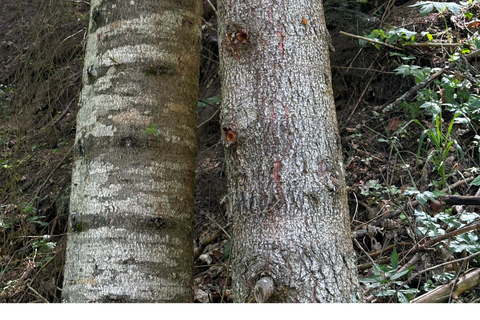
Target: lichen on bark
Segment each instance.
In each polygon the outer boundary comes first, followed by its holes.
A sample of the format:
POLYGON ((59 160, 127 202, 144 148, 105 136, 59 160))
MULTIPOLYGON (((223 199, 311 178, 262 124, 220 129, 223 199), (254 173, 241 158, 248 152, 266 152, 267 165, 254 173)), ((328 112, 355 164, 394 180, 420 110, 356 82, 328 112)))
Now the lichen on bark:
POLYGON ((192 230, 194 174, 196 146, 196 115, 201 27, 201 4, 197 1, 156 1, 150 0, 118 1, 96 0, 91 2, 91 19, 86 51, 82 93, 77 120, 77 128, 70 211, 71 228, 68 236, 63 294, 64 302, 193 302, 192 274, 193 234, 192 230), (157 135, 146 135, 146 129, 152 124, 156 125, 157 135), (155 73, 145 72, 154 68, 155 73))

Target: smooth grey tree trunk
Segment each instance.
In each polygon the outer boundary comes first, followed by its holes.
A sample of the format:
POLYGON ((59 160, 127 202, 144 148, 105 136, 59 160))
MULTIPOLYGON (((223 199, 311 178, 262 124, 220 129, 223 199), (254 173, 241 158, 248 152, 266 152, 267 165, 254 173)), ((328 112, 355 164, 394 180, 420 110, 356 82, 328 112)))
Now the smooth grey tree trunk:
POLYGON ((201 2, 196 0, 144 0, 122 1, 92 0, 90 24, 86 51, 81 106, 77 118, 77 128, 70 208, 70 227, 67 246, 63 295, 63 302, 193 302, 193 235, 192 228, 194 176, 196 148, 196 116, 201 30, 201 2))
POLYGON ((332 90, 329 57, 328 33, 325 25, 321 0, 219 0, 219 36, 222 88, 221 124, 225 146, 229 189, 229 210, 234 220, 232 262, 234 299, 238 302, 260 301, 279 302, 358 302, 360 298, 355 257, 350 235, 349 215, 340 142, 338 131, 332 90))

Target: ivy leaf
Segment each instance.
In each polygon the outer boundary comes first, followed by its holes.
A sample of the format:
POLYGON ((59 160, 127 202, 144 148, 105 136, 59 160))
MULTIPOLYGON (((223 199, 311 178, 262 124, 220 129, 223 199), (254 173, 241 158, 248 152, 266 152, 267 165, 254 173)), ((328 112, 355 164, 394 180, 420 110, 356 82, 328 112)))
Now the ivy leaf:
POLYGON ((480 251, 480 244, 478 241, 478 236, 477 236, 472 232, 467 232, 469 233, 462 234, 455 237, 455 241, 452 241, 450 245, 450 250, 455 253, 457 253, 461 252, 465 250, 470 253, 473 254, 479 251, 480 251))
POLYGON ((437 103, 428 101, 424 103, 419 107, 425 109, 430 112, 433 116, 436 116, 440 114, 441 113, 441 109, 439 105, 437 103))
POLYGON ((415 187, 407 187, 407 188, 404 192, 403 194, 408 196, 411 195, 416 195, 420 193, 415 187))
POLYGON ((431 12, 434 8, 440 13, 444 13, 446 9, 447 10, 451 11, 454 15, 458 15, 460 12, 460 10, 465 7, 461 5, 454 2, 448 2, 428 1, 422 1, 410 6, 411 7, 420 7, 420 14, 422 17, 426 15, 431 12))
POLYGON ((403 28, 396 28, 398 29, 393 29, 388 32, 389 35, 404 35, 407 40, 409 40, 414 41, 416 34, 416 32, 403 28))
POLYGON ((458 15, 460 12, 460 11, 464 6, 461 5, 453 2, 447 2, 445 3, 444 3, 447 9, 451 11, 454 15, 458 15))
POLYGON ((407 303, 409 302, 407 298, 402 292, 398 292, 397 295, 398 301, 401 303, 407 303))
POLYGON ((402 65, 392 71, 396 71, 396 75, 402 75, 403 78, 407 75, 411 73, 410 70, 410 66, 406 65, 402 65))
POLYGON ((422 206, 424 206, 428 200, 434 201, 436 200, 436 196, 431 192, 429 191, 425 191, 425 192, 417 194, 416 199, 422 206))
POLYGON ((433 10, 433 4, 426 2, 420 2, 415 4, 410 6, 410 7, 414 7, 421 6, 420 11, 420 16, 423 17, 425 16, 433 10))
POLYGON ((470 183, 471 187, 472 185, 475 186, 480 186, 480 176, 478 176, 470 183))

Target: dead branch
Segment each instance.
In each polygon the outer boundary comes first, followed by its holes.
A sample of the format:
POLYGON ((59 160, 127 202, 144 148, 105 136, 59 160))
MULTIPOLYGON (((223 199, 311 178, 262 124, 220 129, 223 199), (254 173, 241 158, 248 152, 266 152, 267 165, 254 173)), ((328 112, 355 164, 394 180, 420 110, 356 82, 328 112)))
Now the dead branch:
POLYGON ((213 10, 216 16, 218 17, 218 13, 217 10, 210 0, 207 0, 207 2, 213 10))
POLYGON ((27 283, 26 286, 27 284, 27 286, 35 295, 36 296, 43 302, 45 303, 49 303, 49 301, 41 295, 33 288, 27 283))
POLYGON ((441 241, 461 234, 475 230, 480 230, 480 222, 475 222, 477 223, 474 223, 447 233, 434 238, 426 242, 424 245, 418 246, 418 250, 424 250, 441 241))
MULTIPOLYGON (((406 263, 399 271, 400 272, 416 264, 419 260, 421 256, 421 252, 427 251, 434 245, 446 239, 468 232, 475 230, 480 230, 480 223, 478 222, 471 225, 466 226, 431 239, 422 245, 417 245, 412 248, 409 252, 419 252, 415 256, 406 263)), ((451 263, 453 262, 448 262, 451 263)))
POLYGON ((456 297, 462 293, 480 284, 480 268, 478 268, 461 277, 458 279, 456 279, 449 283, 441 286, 423 295, 412 300, 411 303, 438 303, 447 300, 451 296, 456 297))
POLYGON ((55 121, 50 124, 50 126, 54 126, 55 125, 66 115, 69 110, 70 107, 74 101, 79 95, 78 93, 68 104, 62 113, 55 121))
POLYGON ((384 109, 385 112, 389 111, 398 106, 405 101, 409 101, 414 98, 418 91, 426 86, 432 81, 441 75, 446 70, 443 68, 438 71, 432 75, 428 76, 425 80, 419 83, 413 87, 407 92, 401 96, 394 102, 386 106, 384 109))
POLYGON ((406 246, 413 246, 413 243, 409 242, 400 242, 391 245, 381 250, 371 253, 370 252, 370 257, 374 257, 380 255, 381 255, 392 250, 397 247, 406 246))
POLYGON ((404 49, 399 47, 394 46, 377 40, 364 37, 352 34, 342 31, 339 32, 339 33, 350 37, 355 38, 369 42, 370 42, 381 45, 386 46, 393 49, 400 51, 404 51, 404 49))
MULTIPOLYGON (((411 249, 406 252, 400 252, 398 257, 402 259, 412 253, 420 253, 420 255, 416 255, 405 264, 399 271, 400 272, 413 265, 418 261, 420 257, 422 252, 427 251, 434 245, 446 239, 471 231, 476 230, 480 230, 480 222, 476 222, 476 223, 466 226, 429 240, 422 244, 417 244, 411 249)), ((369 268, 373 266, 373 262, 369 262, 358 266, 358 270, 364 270, 369 268)), ((389 263, 390 257, 385 257, 375 262, 379 264, 389 263)))
POLYGON ((199 245, 194 250, 194 260, 197 260, 201 254, 205 247, 217 240, 225 231, 224 229, 229 227, 232 223, 228 223, 224 228, 219 229, 214 233, 208 237, 204 238, 201 239, 199 245))
POLYGON ((433 42, 435 43, 409 43, 403 44, 403 46, 420 47, 457 47, 464 46, 464 44, 462 43, 437 43, 433 42))
POLYGON ((475 51, 465 55, 465 57, 468 61, 469 60, 476 58, 480 56, 480 50, 477 50, 475 51))
POLYGON ((451 205, 480 205, 480 197, 478 196, 459 196, 449 195, 447 196, 441 197, 440 200, 446 204, 451 205))
POLYGON ((406 282, 410 282, 413 279, 426 272, 442 267, 448 265, 459 264, 457 263, 463 262, 467 260, 469 260, 475 257, 480 255, 480 251, 476 253, 463 258, 451 260, 428 268, 420 271, 410 277, 409 278, 406 282))

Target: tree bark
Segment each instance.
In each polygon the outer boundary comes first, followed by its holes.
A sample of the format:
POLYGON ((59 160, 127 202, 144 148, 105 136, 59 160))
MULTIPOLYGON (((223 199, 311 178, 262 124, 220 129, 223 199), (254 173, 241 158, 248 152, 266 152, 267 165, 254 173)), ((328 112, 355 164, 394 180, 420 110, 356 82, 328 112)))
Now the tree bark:
POLYGON ((275 287, 273 295, 265 302, 355 302, 360 300, 355 257, 350 235, 349 217, 344 172, 332 89, 328 50, 329 46, 321 1, 303 0, 220 0, 219 5, 219 34, 222 88, 221 124, 226 155, 230 213, 234 223, 233 255, 232 260, 234 300, 238 302, 253 301, 254 288, 261 289, 260 278, 271 277, 275 287))
POLYGON ((81 97, 81 107, 78 114, 70 209, 70 228, 68 237, 63 294, 63 302, 193 302, 193 234, 192 230, 194 175, 196 148, 196 106, 197 102, 201 28, 201 2, 194 0, 144 0, 122 1, 92 0, 91 13, 83 78, 84 86, 81 97))

